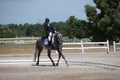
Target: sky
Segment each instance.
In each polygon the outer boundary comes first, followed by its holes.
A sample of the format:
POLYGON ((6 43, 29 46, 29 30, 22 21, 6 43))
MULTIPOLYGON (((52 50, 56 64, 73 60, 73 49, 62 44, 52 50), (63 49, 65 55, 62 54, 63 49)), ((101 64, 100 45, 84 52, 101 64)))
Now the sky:
POLYGON ((32 24, 39 23, 43 23, 45 19, 45 18, 49 18, 51 22, 57 22, 61 21, 63 22, 67 20, 70 16, 74 16, 79 19, 83 20, 87 20, 86 13, 85 15, 85 10, 84 6, 87 4, 94 6, 96 5, 93 2, 93 0, 0 0, 0 24, 12 24, 10 23, 19 24, 29 23, 32 24))

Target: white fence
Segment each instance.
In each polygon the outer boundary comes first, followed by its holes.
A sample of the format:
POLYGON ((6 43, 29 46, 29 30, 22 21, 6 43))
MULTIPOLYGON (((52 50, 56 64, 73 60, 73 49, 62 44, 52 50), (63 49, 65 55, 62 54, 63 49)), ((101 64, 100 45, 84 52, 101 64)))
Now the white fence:
MULTIPOLYGON (((78 49, 82 51, 82 53, 85 53, 85 49, 106 49, 106 51, 108 54, 110 50, 109 49, 109 41, 108 40, 105 42, 82 42, 84 41, 79 42, 65 43, 63 43, 63 49, 65 50, 69 50, 78 49), (69 46, 70 45, 77 45, 80 47, 64 47, 65 45, 69 46), (105 45, 103 46, 96 46, 98 47, 92 46, 84 46, 87 45, 105 45)), ((38 37, 31 37, 19 38, 15 37, 17 38, 0 38, 0 44, 35 44, 36 40, 40 38, 38 37)))
POLYGON ((17 38, 0 38, 0 44, 35 44, 36 40, 40 38, 41 37, 25 37, 21 38, 15 37, 17 38))
POLYGON ((106 42, 83 42, 81 41, 81 42, 77 42, 77 43, 75 43, 73 42, 73 43, 63 43, 63 45, 79 45, 79 47, 72 47, 70 48, 68 47, 67 49, 66 47, 63 47, 63 49, 65 49, 65 50, 68 49, 68 50, 79 49, 82 51, 82 53, 85 53, 85 49, 106 49, 106 52, 109 53, 111 51, 109 50, 109 41, 107 40, 106 42), (96 46, 96 47, 94 46, 92 47, 92 46, 84 46, 84 45, 91 45, 92 44, 92 45, 104 45, 104 46, 96 46), (105 46, 106 45, 106 46, 105 46))
POLYGON ((115 50, 120 50, 120 43, 115 43, 117 42, 113 41, 113 49, 114 53, 118 51, 115 50))

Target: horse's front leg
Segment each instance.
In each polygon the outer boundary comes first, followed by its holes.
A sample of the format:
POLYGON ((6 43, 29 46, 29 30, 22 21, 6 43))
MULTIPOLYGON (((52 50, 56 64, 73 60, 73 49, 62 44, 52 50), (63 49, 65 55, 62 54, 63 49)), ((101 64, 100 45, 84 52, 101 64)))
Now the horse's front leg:
POLYGON ((53 65, 54 67, 55 65, 55 64, 52 58, 51 57, 51 50, 52 49, 48 48, 48 56, 50 59, 53 65))
MULTIPOLYGON (((67 66, 68 66, 68 62, 67 61, 62 53, 62 50, 60 49, 58 49, 59 56, 61 57, 61 55, 64 60, 67 66)), ((59 58, 58 61, 57 66, 59 63, 59 58)))
POLYGON ((61 54, 61 55, 63 58, 67 66, 69 66, 67 61, 62 53, 61 54))
POLYGON ((57 50, 58 54, 58 59, 56 65, 57 67, 59 64, 59 62, 61 57, 61 53, 62 51, 61 50, 57 50))

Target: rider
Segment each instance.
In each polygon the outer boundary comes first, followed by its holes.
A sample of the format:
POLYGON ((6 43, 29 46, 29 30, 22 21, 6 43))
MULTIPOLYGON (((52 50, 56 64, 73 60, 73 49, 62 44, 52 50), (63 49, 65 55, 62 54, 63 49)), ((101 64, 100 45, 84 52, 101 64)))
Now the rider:
POLYGON ((46 35, 48 39, 48 44, 50 47, 52 40, 52 36, 55 31, 51 24, 48 22, 50 22, 49 18, 46 18, 44 23, 44 27, 46 34, 46 35))

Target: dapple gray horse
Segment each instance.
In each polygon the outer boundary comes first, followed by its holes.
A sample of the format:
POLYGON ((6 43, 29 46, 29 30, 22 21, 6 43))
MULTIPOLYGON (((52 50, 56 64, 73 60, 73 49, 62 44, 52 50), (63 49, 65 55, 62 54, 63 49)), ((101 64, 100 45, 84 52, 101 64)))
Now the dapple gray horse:
POLYGON ((62 44, 63 46, 62 34, 58 32, 57 32, 55 33, 54 33, 52 38, 52 42, 51 46, 46 45, 44 44, 44 40, 45 38, 38 39, 36 43, 36 50, 34 56, 34 61, 36 61, 36 56, 37 58, 36 66, 37 65, 39 65, 39 58, 41 53, 44 48, 46 48, 48 52, 48 56, 50 59, 53 65, 54 66, 58 66, 59 64, 59 62, 61 57, 61 55, 68 67, 68 63, 65 58, 63 54, 62 53, 62 44), (51 55, 51 50, 57 50, 59 56, 56 64, 55 63, 52 58, 51 55))

